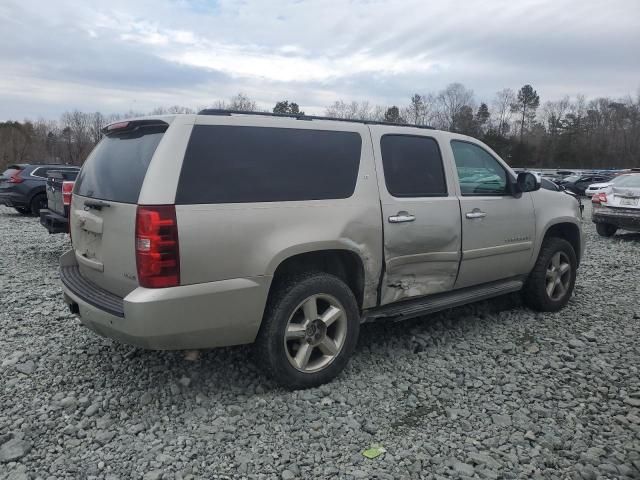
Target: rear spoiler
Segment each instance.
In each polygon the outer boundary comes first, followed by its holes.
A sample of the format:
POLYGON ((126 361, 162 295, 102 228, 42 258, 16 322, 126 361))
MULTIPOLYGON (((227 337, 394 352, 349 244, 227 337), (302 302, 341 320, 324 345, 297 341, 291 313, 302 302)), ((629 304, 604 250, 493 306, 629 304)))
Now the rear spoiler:
POLYGON ((107 136, 117 134, 133 132, 142 128, 156 127, 159 128, 167 128, 169 124, 163 120, 155 119, 149 119, 145 120, 141 120, 119 121, 108 125, 101 130, 102 133, 107 136))

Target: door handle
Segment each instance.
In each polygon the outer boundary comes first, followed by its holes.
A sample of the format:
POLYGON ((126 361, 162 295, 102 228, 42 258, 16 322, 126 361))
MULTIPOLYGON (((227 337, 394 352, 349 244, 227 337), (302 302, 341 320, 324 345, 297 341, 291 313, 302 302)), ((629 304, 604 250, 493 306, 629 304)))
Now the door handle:
POLYGON ((415 216, 408 213, 404 211, 402 211, 397 214, 393 216, 389 216, 388 219, 389 223, 400 223, 411 222, 415 221, 415 216))
POLYGON ((483 218, 487 216, 487 213, 483 212, 478 209, 474 209, 472 212, 468 212, 465 214, 466 218, 470 219, 483 218))

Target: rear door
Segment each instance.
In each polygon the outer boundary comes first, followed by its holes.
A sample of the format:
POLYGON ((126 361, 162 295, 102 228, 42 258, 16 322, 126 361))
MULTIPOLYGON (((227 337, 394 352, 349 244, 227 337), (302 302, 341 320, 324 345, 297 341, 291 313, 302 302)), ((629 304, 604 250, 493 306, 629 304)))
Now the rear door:
POLYGON ((520 275, 527 273, 530 259, 532 255, 535 235, 535 217, 533 204, 530 193, 525 193, 517 198, 510 193, 509 183, 512 179, 506 167, 481 145, 470 141, 453 139, 450 144, 460 183, 460 203, 462 223, 462 260, 456 288, 466 287, 520 275))
POLYGON ((71 230, 73 247, 81 275, 106 290, 123 297, 138 286, 136 271, 135 244, 135 224, 138 199, 150 162, 168 127, 168 123, 157 121, 145 122, 123 122, 121 128, 115 129, 106 135, 90 154, 76 180, 71 209, 71 230))
POLYGON ((436 133, 420 129, 400 129, 378 126, 371 126, 383 219, 385 269, 381 287, 381 303, 385 304, 405 299, 447 291, 453 288, 460 260, 461 232, 459 202, 448 178, 438 142, 435 137, 436 133))

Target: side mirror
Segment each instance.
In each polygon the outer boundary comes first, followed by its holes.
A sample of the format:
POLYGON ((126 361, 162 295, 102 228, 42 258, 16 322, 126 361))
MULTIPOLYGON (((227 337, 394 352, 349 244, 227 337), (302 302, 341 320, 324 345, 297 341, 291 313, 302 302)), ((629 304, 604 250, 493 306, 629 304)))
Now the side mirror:
POLYGON ((529 172, 520 172, 517 177, 517 185, 520 192, 530 192, 539 190, 541 186, 541 183, 537 176, 529 172))

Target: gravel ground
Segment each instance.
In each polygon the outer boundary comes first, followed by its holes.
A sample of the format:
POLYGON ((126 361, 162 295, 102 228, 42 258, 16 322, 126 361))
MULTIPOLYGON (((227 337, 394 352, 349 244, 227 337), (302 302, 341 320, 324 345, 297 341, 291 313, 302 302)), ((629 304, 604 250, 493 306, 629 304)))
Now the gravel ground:
POLYGON ((64 235, 48 235, 35 218, 25 218, 0 206, 0 479, 75 478, 135 479, 240 478, 612 478, 640 478, 640 335, 639 234, 621 234, 612 239, 598 238, 591 222, 585 222, 589 248, 579 272, 575 296, 564 312, 542 315, 522 308, 517 295, 457 309, 419 321, 364 326, 354 361, 335 382, 317 389, 289 393, 266 381, 248 359, 250 350, 244 347, 205 351, 197 361, 189 361, 182 352, 155 352, 135 350, 98 337, 80 326, 62 302, 56 270, 57 258, 70 245, 64 235), (363 457, 362 451, 378 444, 387 451, 373 460, 363 457))

